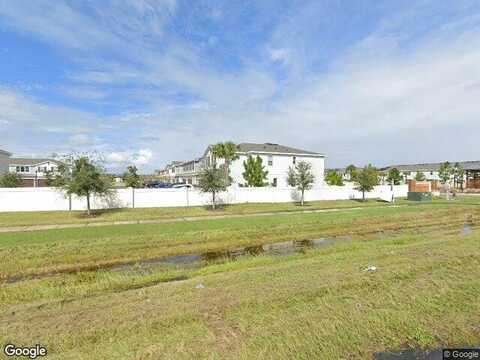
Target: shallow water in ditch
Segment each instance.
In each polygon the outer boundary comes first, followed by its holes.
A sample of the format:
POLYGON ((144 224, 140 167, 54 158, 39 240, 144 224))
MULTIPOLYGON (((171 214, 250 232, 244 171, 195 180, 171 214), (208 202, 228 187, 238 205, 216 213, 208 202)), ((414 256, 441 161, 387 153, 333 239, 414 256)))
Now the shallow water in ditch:
POLYGON ((473 224, 471 223, 465 223, 460 231, 460 235, 465 236, 471 234, 473 230, 473 224))
MULTIPOLYGON (((224 251, 217 251, 179 255, 137 261, 102 267, 85 271, 105 270, 106 271, 128 271, 133 274, 147 274, 159 270, 154 267, 165 265, 186 268, 207 266, 213 264, 223 263, 242 258, 262 255, 273 256, 284 256, 303 252, 308 249, 326 247, 339 242, 352 240, 352 236, 339 236, 335 237, 321 238, 312 240, 288 241, 261 245, 251 246, 224 251)), ((15 283, 27 280, 40 279, 46 278, 62 274, 63 273, 48 273, 32 276, 20 276, 12 277, 6 280, 7 283, 15 283)), ((459 234, 463 236, 468 235, 472 233, 474 224, 469 222, 464 224, 460 229, 459 234)), ((381 231, 376 234, 377 238, 384 240, 395 236, 395 231, 381 231)))
MULTIPOLYGON (((139 274, 147 274, 159 270, 154 268, 162 265, 179 267, 183 268, 207 266, 213 264, 223 263, 242 258, 262 255, 277 256, 284 256, 303 252, 307 249, 312 248, 319 248, 328 246, 338 242, 351 240, 352 236, 337 236, 339 237, 321 238, 313 240, 289 241, 240 248, 224 251, 217 251, 179 255, 137 261, 103 267, 93 270, 116 271, 129 271, 132 275, 139 274)), ((5 283, 17 283, 22 281, 47 278, 63 274, 58 272, 56 273, 46 273, 33 276, 18 276, 7 279, 5 283)))
POLYGON ((276 256, 284 256, 302 252, 310 248, 316 248, 325 247, 341 241, 347 241, 353 238, 350 236, 338 236, 340 237, 323 238, 312 240, 292 241, 280 242, 276 243, 252 246, 225 251, 219 251, 189 254, 145 260, 132 263, 117 265, 110 268, 112 270, 118 270, 133 269, 144 266, 161 265, 177 265, 184 266, 198 264, 208 264, 225 262, 229 261, 233 261, 240 258, 263 255, 276 256))

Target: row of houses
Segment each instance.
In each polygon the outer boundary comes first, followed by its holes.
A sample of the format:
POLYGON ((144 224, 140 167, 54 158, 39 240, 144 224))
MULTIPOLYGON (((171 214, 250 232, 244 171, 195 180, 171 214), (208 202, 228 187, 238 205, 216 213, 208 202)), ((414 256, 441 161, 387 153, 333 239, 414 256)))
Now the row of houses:
MULTIPOLYGON (((267 181, 271 187, 287 187, 287 175, 289 168, 293 166, 300 161, 306 161, 312 165, 312 171, 315 177, 315 181, 314 188, 323 185, 324 173, 325 155, 316 152, 304 150, 274 143, 241 143, 236 145, 236 154, 239 158, 231 162, 230 167, 230 174, 233 186, 242 186, 245 182, 243 176, 244 168, 243 163, 247 160, 248 156, 259 156, 262 160, 264 167, 268 171, 267 181)), ((216 159, 212 152, 212 146, 208 146, 201 156, 192 160, 184 161, 174 161, 170 163, 163 169, 158 171, 158 175, 163 181, 173 183, 185 183, 194 185, 198 185, 201 172, 214 163, 220 166, 224 165, 224 159, 216 159)))
MULTIPOLYGON (((290 167, 301 161, 308 161, 312 166, 312 171, 316 180, 314 186, 317 187, 323 185, 325 156, 319 153, 272 143, 243 143, 236 145, 238 158, 230 163, 230 173, 233 186, 242 186, 245 181, 243 177, 244 168, 243 163, 250 156, 261 157, 265 168, 268 172, 267 181, 271 187, 287 187, 287 173, 290 167)), ((47 172, 55 172, 60 164, 57 160, 45 158, 40 159, 11 157, 12 154, 4 150, 0 150, 0 174, 5 172, 18 173, 22 179, 22 187, 40 187, 45 186, 47 172)), ((224 165, 224 160, 215 158, 212 152, 212 147, 208 146, 200 157, 187 161, 174 161, 167 165, 165 169, 158 171, 156 175, 166 182, 173 183, 182 183, 198 185, 200 175, 204 169, 215 163, 219 167, 224 165)))
POLYGON ((22 178, 22 186, 27 187, 39 187, 46 186, 46 178, 47 172, 55 172, 60 164, 57 160, 45 158, 25 158, 11 157, 12 155, 10 152, 0 149, 0 174, 7 172, 16 173, 22 178))
MULTIPOLYGON (((422 174, 425 180, 431 183, 432 190, 438 190, 440 187, 440 178, 439 174, 442 163, 421 163, 419 164, 408 164, 392 165, 379 168, 379 171, 382 173, 381 178, 382 183, 387 183, 387 174, 391 169, 396 168, 401 174, 404 183, 415 180, 418 174, 422 174)), ((463 177, 458 177, 454 179, 454 185, 456 188, 467 189, 480 189, 480 161, 461 161, 450 164, 458 164, 464 171, 463 177)), ((344 181, 351 181, 350 175, 344 167, 340 169, 329 169, 336 171, 343 176, 344 181)))
MULTIPOLYGON (((315 187, 323 185, 325 162, 325 155, 317 152, 309 151, 273 143, 241 143, 236 145, 238 159, 230 163, 230 172, 233 186, 242 186, 245 181, 243 177, 244 168, 243 163, 250 156, 262 158, 264 167, 268 172, 267 181, 271 187, 287 187, 287 173, 289 168, 300 161, 310 162, 316 180, 315 187)), ((18 173, 22 179, 22 186, 29 187, 38 187, 45 186, 47 172, 55 172, 60 164, 58 160, 46 158, 28 158, 12 157, 12 153, 0 149, 0 174, 5 172, 18 173)), ((162 181, 170 183, 182 183, 198 185, 200 175, 205 168, 210 166, 214 163, 219 166, 223 165, 224 159, 216 159, 212 152, 212 146, 208 146, 201 156, 187 161, 172 161, 164 169, 157 171, 157 175, 162 181)), ((393 165, 380 168, 382 172, 386 173, 393 168, 397 168, 402 175, 405 182, 415 179, 417 173, 422 173, 425 179, 432 183, 432 189, 438 188, 440 179, 439 174, 441 163, 424 163, 420 164, 407 164, 393 165)), ((457 163, 463 168, 465 173, 462 179, 457 179, 456 187, 468 189, 480 189, 480 161, 462 161, 457 163)), ((345 180, 349 180, 344 168, 336 170, 344 174, 345 180)))
MULTIPOLYGON (((442 163, 422 163, 420 164, 412 164, 394 165, 379 169, 387 172, 393 168, 398 169, 406 181, 414 180, 419 172, 421 173, 426 180, 432 183, 432 189, 438 189, 440 178, 439 174, 442 163)), ((455 179, 455 187, 470 189, 480 189, 480 161, 462 161, 456 162, 464 171, 464 177, 455 179)))

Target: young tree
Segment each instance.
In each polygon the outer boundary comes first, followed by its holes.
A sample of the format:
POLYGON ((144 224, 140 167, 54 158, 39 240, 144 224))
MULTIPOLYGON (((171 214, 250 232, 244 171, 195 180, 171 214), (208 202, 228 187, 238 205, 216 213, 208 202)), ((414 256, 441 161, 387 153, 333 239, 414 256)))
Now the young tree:
POLYGON ((123 174, 123 180, 126 186, 126 187, 130 187, 132 190, 132 208, 135 208, 135 188, 137 188, 141 187, 142 183, 141 179, 137 172, 138 171, 136 166, 132 165, 127 167, 127 171, 123 174))
POLYGON ((345 170, 347 175, 348 174, 350 178, 350 181, 355 181, 358 173, 358 169, 352 164, 348 166, 347 166, 345 170))
POLYGON ((357 186, 357 190, 362 191, 362 198, 365 202, 365 192, 370 192, 379 182, 378 176, 378 172, 376 168, 369 164, 359 171, 356 177, 357 186))
POLYGON ((216 168, 216 166, 211 166, 213 167, 206 168, 200 176, 199 181, 200 190, 205 193, 211 193, 212 197, 212 209, 215 210, 216 206, 216 195, 218 192, 225 191, 227 187, 225 182, 224 173, 221 169, 216 168))
POLYGON ((439 171, 439 173, 440 183, 444 185, 446 190, 446 199, 449 200, 449 191, 450 183, 454 170, 450 163, 448 161, 446 162, 441 164, 439 171))
POLYGON ((252 187, 262 187, 268 185, 268 182, 264 181, 267 179, 268 171, 264 169, 262 158, 257 155, 255 159, 253 156, 248 156, 247 160, 243 162, 244 170, 245 170, 242 175, 246 182, 245 186, 252 187))
POLYGON ((312 165, 310 163, 303 161, 299 161, 294 168, 290 167, 288 171, 287 178, 287 182, 289 186, 296 187, 301 193, 301 205, 304 206, 304 192, 312 188, 315 178, 311 170, 312 165))
POLYGON ((426 178, 423 172, 419 171, 418 171, 415 176, 414 180, 420 182, 425 181, 426 179, 426 178))
POLYGON ((212 146, 212 153, 216 158, 220 158, 224 159, 224 163, 223 168, 225 182, 226 186, 229 186, 231 182, 230 174, 230 166, 231 162, 238 159, 239 157, 236 152, 237 151, 237 147, 232 141, 228 141, 223 143, 218 143, 212 146))
POLYGON ((325 181, 326 181, 328 185, 337 186, 344 186, 343 179, 342 175, 336 171, 335 170, 331 170, 327 172, 325 176, 325 181))
POLYGON ((87 203, 87 214, 90 215, 91 211, 90 199, 92 195, 107 196, 111 194, 112 183, 112 179, 104 173, 102 169, 94 164, 88 157, 83 156, 72 161, 71 166, 65 165, 58 166, 58 172, 54 179, 54 185, 57 187, 63 188, 68 195, 76 195, 80 197, 86 197, 87 203))
POLYGON ((463 189, 464 179, 465 175, 465 171, 462 164, 457 162, 454 165, 453 171, 454 177, 454 182, 456 186, 460 183, 460 187, 462 191, 463 189))
POLYGON ((7 188, 13 188, 20 187, 22 183, 22 179, 20 175, 16 173, 10 173, 8 172, 0 176, 0 187, 7 188))
POLYGON ((402 180, 402 176, 400 172, 397 168, 391 168, 388 172, 387 180, 389 184, 394 185, 398 185, 400 184, 402 180))

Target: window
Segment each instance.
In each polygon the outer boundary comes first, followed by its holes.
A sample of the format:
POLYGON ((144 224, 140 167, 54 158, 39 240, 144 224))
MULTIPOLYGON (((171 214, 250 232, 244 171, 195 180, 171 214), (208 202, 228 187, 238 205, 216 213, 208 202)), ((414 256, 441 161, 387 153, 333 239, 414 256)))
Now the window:
POLYGON ((268 166, 273 166, 273 157, 274 156, 270 155, 268 157, 268 166))
POLYGON ((292 160, 293 164, 296 164, 296 156, 293 156, 292 160))
POLYGON ((16 172, 20 172, 21 170, 20 166, 17 166, 16 168, 16 172))
POLYGON ((277 178, 273 178, 272 186, 275 187, 277 187, 277 178))

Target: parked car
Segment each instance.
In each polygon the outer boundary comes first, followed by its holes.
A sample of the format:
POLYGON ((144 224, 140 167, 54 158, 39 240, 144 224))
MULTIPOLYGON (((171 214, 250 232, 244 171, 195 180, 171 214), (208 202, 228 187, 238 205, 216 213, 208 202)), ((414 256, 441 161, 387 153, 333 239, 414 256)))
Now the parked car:
POLYGON ((173 184, 163 183, 159 181, 152 181, 144 185, 148 188, 171 188, 173 184))
POLYGON ((184 183, 180 183, 178 184, 173 184, 172 188, 193 188, 193 185, 191 184, 184 183))

